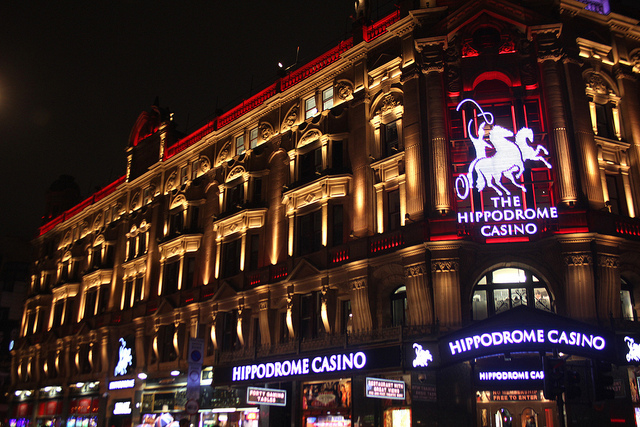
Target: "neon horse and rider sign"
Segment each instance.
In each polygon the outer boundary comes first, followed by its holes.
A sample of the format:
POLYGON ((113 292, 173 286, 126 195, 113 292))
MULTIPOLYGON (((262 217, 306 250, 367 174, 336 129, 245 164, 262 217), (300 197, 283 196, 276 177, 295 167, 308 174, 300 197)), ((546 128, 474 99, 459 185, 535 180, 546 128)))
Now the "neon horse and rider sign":
POLYGON ((546 158, 549 154, 543 145, 531 145, 534 141, 534 133, 532 129, 523 127, 514 135, 512 131, 494 123, 494 117, 492 113, 484 111, 477 102, 471 99, 465 99, 458 104, 457 111, 466 103, 472 103, 478 111, 477 118, 483 120, 477 127, 477 137, 473 131, 474 119, 470 119, 467 124, 468 134, 475 152, 475 157, 470 163, 467 172, 458 176, 455 181, 455 191, 458 199, 462 201, 470 197, 474 190, 492 203, 480 210, 459 211, 457 215, 459 224, 477 224, 483 237, 494 238, 534 235, 538 232, 537 220, 557 219, 558 215, 556 207, 526 207, 521 195, 527 191, 522 179, 526 164, 535 162, 537 166, 542 165, 548 169, 553 168, 546 158))

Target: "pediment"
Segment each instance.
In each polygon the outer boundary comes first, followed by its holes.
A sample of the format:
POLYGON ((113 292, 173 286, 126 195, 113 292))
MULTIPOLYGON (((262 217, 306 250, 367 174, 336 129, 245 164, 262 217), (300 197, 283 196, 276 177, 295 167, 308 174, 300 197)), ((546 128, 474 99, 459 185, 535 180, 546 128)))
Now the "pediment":
POLYGON ((215 293, 212 298, 213 301, 217 301, 235 297, 237 296, 237 292, 233 286, 226 280, 223 280, 220 287, 215 293))
POLYGON ((292 271, 287 278, 287 282, 298 281, 311 277, 317 277, 320 271, 316 267, 309 263, 306 259, 302 259, 292 270, 292 271))
POLYGON ((164 315, 172 313, 174 311, 175 307, 171 301, 172 300, 166 299, 168 298, 163 297, 157 309, 154 314, 155 317, 160 317, 164 315))

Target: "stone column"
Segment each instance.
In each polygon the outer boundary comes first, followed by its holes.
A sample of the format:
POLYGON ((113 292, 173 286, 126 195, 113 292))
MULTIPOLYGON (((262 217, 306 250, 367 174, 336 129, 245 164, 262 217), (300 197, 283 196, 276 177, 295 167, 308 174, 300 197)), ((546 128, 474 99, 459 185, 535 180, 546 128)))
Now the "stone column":
POLYGON ((147 365, 147 361, 146 357, 148 352, 148 349, 145 344, 145 326, 143 321, 136 323, 135 328, 135 349, 136 365, 136 369, 142 371, 146 369, 147 365))
POLYGON ((424 210, 426 194, 425 173, 424 166, 421 124, 420 91, 420 75, 416 65, 403 69, 402 80, 404 95, 404 108, 402 120, 402 136, 404 147, 404 153, 406 204, 406 212, 413 220, 418 220, 424 217, 424 210))
MULTIPOLYGON (((627 142, 631 144, 628 153, 631 179, 626 179, 632 183, 640 183, 640 101, 638 97, 639 91, 637 76, 628 72, 620 65, 616 72, 616 76, 621 94, 620 107, 624 131, 623 134, 627 142)), ((633 207, 633 214, 630 216, 635 216, 635 212, 640 212, 640 185, 631 185, 634 202, 633 207)), ((634 69, 640 72, 640 68, 637 64, 634 69)))
POLYGON ((260 330, 261 340, 262 345, 269 347, 272 342, 272 330, 274 325, 272 325, 269 304, 269 299, 267 299, 259 302, 259 314, 258 312, 260 330))
POLYGON ((433 305, 429 283, 428 272, 426 263, 422 263, 405 266, 404 270, 409 316, 409 325, 431 325, 433 321, 433 305))
POLYGON ((453 209, 450 165, 445 114, 447 110, 444 97, 444 84, 442 75, 444 71, 443 48, 446 48, 446 39, 439 37, 424 39, 417 41, 418 48, 421 52, 422 72, 426 77, 427 120, 429 132, 428 143, 431 197, 431 211, 445 214, 453 209))
POLYGON ((605 254, 598 254, 596 268, 596 276, 598 280, 597 287, 597 308, 598 316, 601 321, 607 320, 611 317, 616 318, 620 318, 620 298, 621 282, 618 256, 605 254))
POLYGON ((351 301, 353 317, 353 328, 354 332, 370 331, 372 328, 372 321, 371 308, 369 302, 367 276, 360 277, 350 280, 349 286, 351 290, 351 301))
POLYGON ((595 294, 593 264, 593 258, 591 253, 586 252, 572 252, 568 253, 564 253, 565 269, 565 291, 566 313, 569 317, 584 321, 596 319, 595 294))
POLYGON ((555 26, 531 27, 531 33, 536 36, 538 48, 538 61, 542 78, 542 87, 549 119, 548 128, 551 143, 554 149, 556 162, 555 167, 560 171, 557 175, 559 202, 570 206, 578 201, 578 192, 576 172, 571 161, 573 157, 570 147, 570 143, 567 131, 567 124, 565 102, 562 96, 563 90, 556 62, 561 58, 562 52, 558 44, 557 36, 561 30, 561 25, 555 26))
POLYGON ((435 259, 431 262, 433 286, 435 314, 436 320, 443 326, 450 326, 459 325, 462 319, 461 314, 461 304, 459 274, 459 258, 443 258, 441 259, 435 259))
POLYGON ((583 189, 587 199, 589 207, 593 209, 604 209, 604 197, 599 172, 599 166, 597 156, 597 149, 591 121, 589 102, 586 96, 585 85, 579 62, 571 58, 563 58, 564 66, 569 95, 569 104, 572 114, 572 118, 576 148, 576 153, 583 189))

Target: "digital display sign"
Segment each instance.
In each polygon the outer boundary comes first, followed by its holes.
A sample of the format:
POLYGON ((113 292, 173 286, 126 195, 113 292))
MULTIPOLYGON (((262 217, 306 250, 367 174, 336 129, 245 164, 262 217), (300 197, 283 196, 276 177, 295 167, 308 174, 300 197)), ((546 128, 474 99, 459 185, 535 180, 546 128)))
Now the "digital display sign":
POLYGON ((373 398, 401 400, 405 400, 405 392, 406 386, 404 381, 391 380, 366 377, 366 397, 373 398))
POLYGON ((254 404, 276 406, 286 406, 286 398, 287 394, 286 390, 264 388, 252 387, 247 387, 247 403, 254 404))

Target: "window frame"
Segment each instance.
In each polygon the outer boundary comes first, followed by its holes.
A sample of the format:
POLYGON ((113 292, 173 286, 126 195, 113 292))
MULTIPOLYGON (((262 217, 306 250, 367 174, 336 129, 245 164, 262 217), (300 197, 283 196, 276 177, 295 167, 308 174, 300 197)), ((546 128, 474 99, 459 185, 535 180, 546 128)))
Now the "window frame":
POLYGON ((303 101, 304 119, 306 120, 311 118, 315 116, 319 113, 318 108, 317 101, 315 93, 314 95, 304 98, 303 101), (312 105, 309 104, 312 100, 312 105))
POLYGON ((245 138, 246 140, 244 133, 243 134, 236 136, 234 139, 235 155, 239 156, 245 153, 246 151, 245 142, 245 138))

